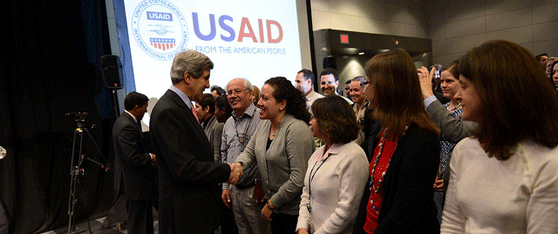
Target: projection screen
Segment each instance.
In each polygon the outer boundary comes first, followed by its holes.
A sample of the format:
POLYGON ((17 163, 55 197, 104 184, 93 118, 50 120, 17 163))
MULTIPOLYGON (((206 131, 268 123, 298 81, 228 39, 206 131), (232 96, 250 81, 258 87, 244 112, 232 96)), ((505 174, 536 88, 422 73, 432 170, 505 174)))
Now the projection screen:
POLYGON ((124 68, 126 93, 137 91, 145 94, 150 98, 158 98, 171 86, 170 71, 173 57, 182 50, 187 49, 197 50, 205 54, 214 62, 215 66, 211 72, 210 85, 218 85, 224 88, 231 79, 239 77, 247 79, 261 88, 266 79, 277 76, 284 76, 293 82, 297 71, 303 68, 312 69, 309 22, 307 12, 307 0, 268 0, 264 1, 248 0, 205 1, 193 0, 115 0, 114 5, 122 62, 124 68))

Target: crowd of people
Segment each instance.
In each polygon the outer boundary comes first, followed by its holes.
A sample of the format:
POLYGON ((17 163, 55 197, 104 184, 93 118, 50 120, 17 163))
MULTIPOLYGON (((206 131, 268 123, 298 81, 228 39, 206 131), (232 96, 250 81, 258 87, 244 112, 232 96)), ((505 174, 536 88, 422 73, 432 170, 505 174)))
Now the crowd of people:
POLYGON ((545 71, 551 82, 558 91, 558 57, 550 57, 545 53, 534 56, 541 66, 545 71))
POLYGON ((147 96, 132 91, 125 99, 126 112, 117 120, 113 133, 118 171, 117 182, 122 182, 127 200, 128 225, 129 233, 153 233, 151 206, 159 208, 159 233, 513 233, 558 233, 558 59, 544 55, 534 56, 523 47, 509 41, 493 40, 474 48, 450 64, 417 68, 408 52, 399 49, 377 54, 364 65, 365 74, 349 79, 344 87, 347 97, 340 95, 339 78, 335 69, 324 69, 318 77, 306 68, 293 75, 294 83, 284 77, 269 78, 260 89, 244 78, 234 78, 223 88, 209 85, 209 76, 214 63, 206 56, 194 50, 183 51, 174 58, 171 70, 172 85, 155 105, 150 117, 150 146, 143 138, 138 124, 147 110, 147 96), (154 171, 158 171, 158 192, 150 184, 154 171), (319 82, 321 94, 313 90, 314 82, 319 82), (158 203, 152 203, 153 197, 158 197, 158 203), (212 93, 203 93, 208 87, 212 93))

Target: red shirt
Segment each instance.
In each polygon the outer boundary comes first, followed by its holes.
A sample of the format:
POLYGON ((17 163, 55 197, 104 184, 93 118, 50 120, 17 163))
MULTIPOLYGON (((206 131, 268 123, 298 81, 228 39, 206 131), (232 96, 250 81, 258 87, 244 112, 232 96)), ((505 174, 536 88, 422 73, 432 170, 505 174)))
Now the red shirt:
POLYGON ((378 155, 379 147, 377 146, 374 151, 372 160, 369 166, 369 170, 370 176, 374 178, 374 188, 378 188, 378 193, 375 193, 372 189, 370 197, 367 204, 367 212, 366 221, 364 226, 364 230, 368 233, 373 234, 378 226, 378 219, 379 213, 383 199, 383 186, 379 185, 379 180, 382 179, 382 184, 383 182, 382 174, 388 170, 389 164, 394 152, 397 145, 397 139, 393 140, 393 141, 386 138, 385 139, 382 152, 373 175, 372 174, 373 167, 375 162, 378 155), (372 205, 372 201, 376 208, 375 211, 372 205))

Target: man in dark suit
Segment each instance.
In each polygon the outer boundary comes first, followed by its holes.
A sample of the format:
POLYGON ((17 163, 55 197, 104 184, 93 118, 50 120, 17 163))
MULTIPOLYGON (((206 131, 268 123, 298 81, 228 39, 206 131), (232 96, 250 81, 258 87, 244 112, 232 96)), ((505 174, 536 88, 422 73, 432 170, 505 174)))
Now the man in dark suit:
POLYGON ((128 233, 154 233, 152 213, 152 198, 158 194, 154 191, 153 174, 155 172, 156 158, 154 154, 149 153, 149 147, 142 134, 141 127, 141 120, 147 111, 148 99, 145 95, 135 92, 131 92, 126 97, 124 102, 125 110, 115 123, 112 131, 115 154, 115 187, 118 192, 123 181, 124 189, 124 194, 127 201, 126 205, 127 217, 127 225, 128 233))
POLYGON ((153 148, 158 156, 159 186, 159 233, 212 233, 218 228, 220 221, 220 190, 218 183, 228 181, 235 184, 242 174, 242 169, 233 165, 213 162, 213 150, 201 126, 192 113, 192 101, 200 101, 204 90, 209 87, 209 77, 213 64, 208 57, 194 50, 182 51, 175 56, 171 69, 171 77, 172 85, 166 93, 159 99, 152 112, 150 122, 150 132, 153 148))

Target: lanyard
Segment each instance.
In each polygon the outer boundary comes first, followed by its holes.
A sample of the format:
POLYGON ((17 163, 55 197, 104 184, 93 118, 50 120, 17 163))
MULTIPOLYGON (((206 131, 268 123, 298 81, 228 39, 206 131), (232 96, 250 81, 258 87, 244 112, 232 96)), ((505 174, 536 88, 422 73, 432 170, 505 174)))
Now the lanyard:
POLYGON ((328 157, 326 157, 316 169, 316 170, 314 173, 314 169, 318 162, 319 161, 316 161, 311 170, 308 180, 309 180, 308 186, 309 194, 309 198, 311 195, 311 183, 314 177, 318 171, 322 166, 325 162, 331 155, 328 155, 328 157))
MULTIPOLYGON (((244 114, 238 118, 233 118, 235 121, 235 127, 234 127, 238 141, 244 146, 248 143, 250 136, 247 136, 248 128, 250 127, 253 116, 245 118, 249 118, 248 123, 245 125, 244 132, 241 134, 240 135, 237 129, 237 128, 239 124, 238 123, 244 115, 244 114)), ((256 108, 254 111, 255 112, 256 108)), ((254 113, 253 114, 254 116, 254 113)))

